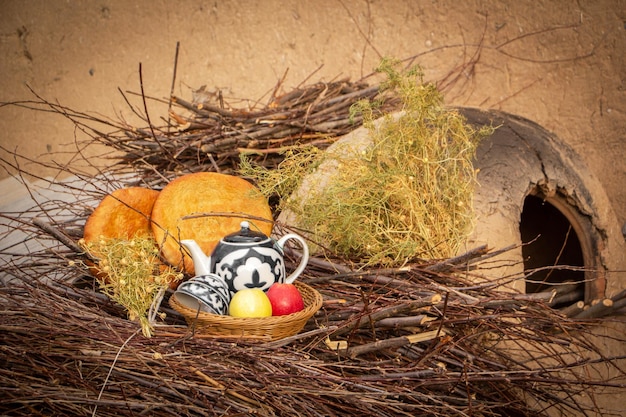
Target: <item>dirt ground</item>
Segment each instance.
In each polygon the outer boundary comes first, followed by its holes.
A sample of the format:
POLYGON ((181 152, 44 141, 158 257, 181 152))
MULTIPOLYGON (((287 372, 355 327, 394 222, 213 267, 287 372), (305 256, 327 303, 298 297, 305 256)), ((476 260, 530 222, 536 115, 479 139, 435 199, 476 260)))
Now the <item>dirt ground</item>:
MULTIPOLYGON (((626 221, 626 0, 502 1, 418 1, 400 0, 372 1, 324 0, 309 2, 268 0, 264 1, 135 1, 103 0, 95 2, 34 0, 28 1, 5 0, 0 3, 0 102, 34 99, 27 86, 46 99, 56 101, 76 110, 137 122, 118 90, 139 92, 139 64, 141 63, 145 94, 167 98, 172 81, 176 43, 181 42, 174 94, 190 99, 192 90, 204 85, 210 90, 221 89, 228 101, 237 98, 264 100, 286 71, 285 90, 306 83, 349 77, 355 80, 370 73, 382 57, 411 58, 423 67, 428 80, 439 82, 448 104, 498 109, 529 118, 557 134, 583 156, 590 169, 604 185, 620 221, 626 221)), ((74 126, 59 116, 10 107, 1 107, 0 112, 0 142, 6 149, 41 160, 64 163, 74 151, 74 126)), ((166 115, 165 108, 152 103, 150 109, 153 119, 166 115)), ((3 169, 0 178, 10 174, 3 169)), ((50 176, 55 170, 41 172, 50 176)))

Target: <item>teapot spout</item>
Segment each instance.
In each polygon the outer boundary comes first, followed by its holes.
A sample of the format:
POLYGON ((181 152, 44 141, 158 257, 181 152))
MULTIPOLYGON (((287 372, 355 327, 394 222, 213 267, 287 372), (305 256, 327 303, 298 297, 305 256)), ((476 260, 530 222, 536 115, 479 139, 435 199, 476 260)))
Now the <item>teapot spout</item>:
POLYGON ((181 240, 180 242, 189 252, 191 256, 192 260, 194 264, 194 272, 196 276, 203 275, 210 275, 210 257, 206 256, 200 247, 195 240, 188 239, 186 240, 181 240))

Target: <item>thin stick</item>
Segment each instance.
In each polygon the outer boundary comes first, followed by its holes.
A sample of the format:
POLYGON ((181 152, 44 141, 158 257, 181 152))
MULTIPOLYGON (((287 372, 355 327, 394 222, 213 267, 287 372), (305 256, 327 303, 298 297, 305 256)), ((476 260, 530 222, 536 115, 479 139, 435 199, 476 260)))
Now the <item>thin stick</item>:
POLYGON ((171 153, 164 147, 155 134, 154 127, 150 119, 145 96, 143 80, 142 65, 143 64, 139 63, 139 73, 141 94, 145 115, 152 137, 162 151, 167 154, 171 159, 171 153))
POLYGON ((285 346, 295 341, 314 336, 321 335, 328 335, 337 330, 338 326, 331 326, 327 327, 324 327, 297 334, 292 336, 287 337, 271 342, 266 343, 261 346, 269 348, 276 348, 285 346))
POLYGON ((463 254, 457 256, 437 263, 427 267, 425 269, 429 271, 438 272, 448 271, 452 269, 456 266, 467 262, 472 259, 477 257, 482 256, 488 253, 488 249, 487 245, 482 245, 467 252, 463 254))
POLYGON ((437 338, 446 333, 438 329, 422 333, 380 340, 366 344, 348 348, 346 352, 347 356, 353 359, 360 355, 371 352, 378 351, 385 349, 401 347, 410 344, 432 340, 437 338))
POLYGON ((175 86, 175 82, 177 74, 177 69, 179 53, 180 42, 178 40, 176 44, 173 72, 173 73, 170 91, 168 103, 168 112, 167 110, 168 117, 167 119, 168 133, 170 132, 171 122, 171 114, 172 114, 171 110, 173 102, 173 97, 175 86))
MULTIPOLYGON (((98 396, 97 401, 100 401, 105 388, 111 375, 119 357, 123 350, 133 337, 135 337, 142 329, 137 329, 134 333, 129 336, 118 350, 113 362, 110 367, 107 375, 104 381, 98 396)), ((98 406, 97 402, 92 413, 92 417, 95 417, 98 406)))
POLYGON ((32 222, 36 226, 52 236, 68 248, 77 254, 85 255, 90 260, 94 261, 98 259, 93 257, 93 256, 86 252, 69 237, 56 228, 55 228, 50 224, 38 218, 34 218, 32 222))

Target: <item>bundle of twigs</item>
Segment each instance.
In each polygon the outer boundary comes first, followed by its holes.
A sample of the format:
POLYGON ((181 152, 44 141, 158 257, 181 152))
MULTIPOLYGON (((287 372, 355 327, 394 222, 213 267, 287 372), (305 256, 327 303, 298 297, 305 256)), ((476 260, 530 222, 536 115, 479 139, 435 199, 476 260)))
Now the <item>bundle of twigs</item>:
POLYGON ((286 150, 309 145, 324 148, 339 137, 362 125, 362 115, 350 115, 351 106, 361 100, 377 101, 380 105, 376 110, 381 114, 394 108, 397 99, 385 96, 378 85, 370 86, 363 80, 356 82, 344 79, 299 87, 280 95, 283 79, 276 85, 267 103, 249 102, 230 104, 218 92, 213 95, 195 93, 196 100, 188 101, 173 95, 167 100, 146 97, 142 91, 140 107, 130 104, 130 98, 134 93, 122 93, 136 115, 149 126, 140 128, 123 121, 112 120, 79 112, 38 96, 36 100, 11 104, 31 109, 55 112, 68 118, 77 128, 88 135, 90 143, 83 146, 104 145, 114 153, 109 157, 114 161, 100 161, 99 169, 106 170, 108 174, 126 174, 130 170, 147 184, 158 187, 181 172, 211 171, 230 172, 235 169, 241 152, 251 155, 255 161, 269 167, 274 166, 286 150), (168 117, 162 119, 160 127, 150 119, 148 107, 157 104, 167 105, 168 117), (243 107, 232 108, 237 104, 243 107))
MULTIPOLYGON (((156 323, 154 337, 142 337, 138 324, 128 320, 123 310, 98 291, 94 281, 78 263, 84 256, 75 245, 90 206, 111 187, 97 184, 94 190, 79 181, 66 183, 62 189, 69 197, 39 202, 27 213, 2 213, 9 225, 1 238, 20 232, 25 243, 41 243, 24 254, 16 245, 2 248, 0 300, 0 413, 4 415, 274 415, 415 415, 448 416, 541 415, 548 410, 585 414, 595 409, 594 403, 577 401, 604 389, 624 387, 626 373, 618 366, 619 357, 605 357, 582 321, 570 319, 549 307, 559 291, 529 295, 502 290, 501 284, 470 275, 474 265, 495 254, 481 247, 457 258, 387 269, 363 268, 347 259, 312 258, 301 279, 323 293, 324 305, 298 336, 276 341, 207 338, 186 326, 181 317, 162 303, 163 320, 156 323), (608 367, 613 378, 592 377, 594 366, 608 367)), ((358 125, 347 116, 352 100, 378 94, 378 88, 345 81, 304 87, 280 97, 275 95, 262 110, 239 110, 173 99, 169 124, 157 129, 144 112, 149 127, 142 129, 92 117, 44 100, 20 104, 30 108, 46 107, 69 118, 95 141, 114 148, 118 154, 112 173, 134 173, 121 183, 145 182, 158 187, 178 172, 233 169, 241 149, 259 154, 259 162, 272 167, 283 148, 310 143, 321 146, 358 125), (193 110, 191 116, 179 116, 175 105, 193 110), (105 134, 94 123, 116 128, 105 134)), ((104 181, 118 176, 105 174, 104 181)))
POLYGON ((353 270, 345 265, 314 257, 303 280, 323 292, 325 305, 299 336, 273 342, 206 338, 186 327, 176 313, 163 306, 169 317, 157 326, 153 338, 143 338, 137 324, 127 320, 123 311, 91 286, 81 270, 61 260, 77 255, 60 249, 57 256, 50 254, 45 265, 38 261, 23 266, 20 280, 0 289, 2 345, 0 379, 3 393, 0 403, 1 412, 16 415, 175 415, 239 414, 320 416, 353 414, 380 415, 541 415, 543 407, 559 409, 567 413, 587 411, 587 406, 574 400, 579 393, 623 384, 623 374, 613 380, 592 379, 579 370, 598 364, 612 366, 614 358, 602 357, 579 323, 567 320, 543 302, 499 291, 494 284, 469 284, 458 272, 490 255, 483 250, 476 250, 460 261, 383 270, 353 270), (67 283, 41 279, 60 272, 67 283))

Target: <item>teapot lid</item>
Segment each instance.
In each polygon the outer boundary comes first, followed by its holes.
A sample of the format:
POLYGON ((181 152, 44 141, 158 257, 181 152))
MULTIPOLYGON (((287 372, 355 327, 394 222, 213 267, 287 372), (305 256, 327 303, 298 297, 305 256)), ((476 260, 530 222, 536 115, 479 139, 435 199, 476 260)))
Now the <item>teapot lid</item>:
POLYGON ((240 224, 241 227, 240 231, 230 234, 221 239, 225 242, 234 243, 249 243, 262 242, 267 240, 268 236, 260 232, 254 231, 250 229, 250 224, 246 221, 242 221, 240 224))

